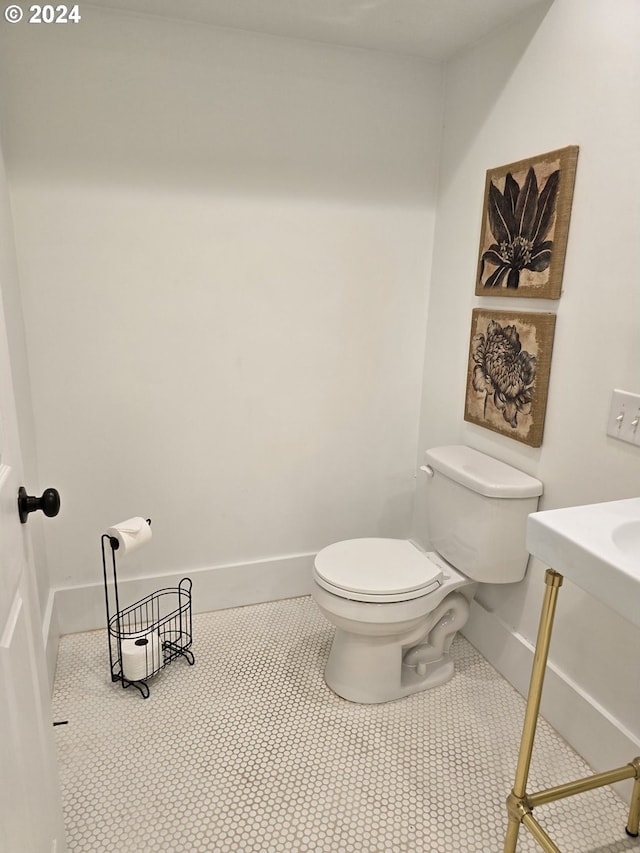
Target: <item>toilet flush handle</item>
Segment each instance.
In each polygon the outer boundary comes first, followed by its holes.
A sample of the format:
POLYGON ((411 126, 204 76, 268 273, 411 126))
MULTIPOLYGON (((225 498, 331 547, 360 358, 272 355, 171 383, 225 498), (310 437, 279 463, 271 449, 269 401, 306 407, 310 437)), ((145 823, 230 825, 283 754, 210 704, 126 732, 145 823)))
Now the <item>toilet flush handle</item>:
POLYGON ((420 466, 420 471, 424 472, 429 478, 433 478, 434 476, 434 470, 431 466, 427 465, 423 465, 425 466, 420 466))

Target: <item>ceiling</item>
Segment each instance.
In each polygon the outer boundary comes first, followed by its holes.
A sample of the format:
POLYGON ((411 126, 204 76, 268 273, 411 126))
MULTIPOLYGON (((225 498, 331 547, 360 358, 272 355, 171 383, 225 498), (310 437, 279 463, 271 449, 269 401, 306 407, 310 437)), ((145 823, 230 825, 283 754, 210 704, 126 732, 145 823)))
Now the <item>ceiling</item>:
POLYGON ((535 6, 550 5, 551 0, 90 0, 89 5, 250 31, 352 47, 416 55, 432 61, 443 61, 535 6))

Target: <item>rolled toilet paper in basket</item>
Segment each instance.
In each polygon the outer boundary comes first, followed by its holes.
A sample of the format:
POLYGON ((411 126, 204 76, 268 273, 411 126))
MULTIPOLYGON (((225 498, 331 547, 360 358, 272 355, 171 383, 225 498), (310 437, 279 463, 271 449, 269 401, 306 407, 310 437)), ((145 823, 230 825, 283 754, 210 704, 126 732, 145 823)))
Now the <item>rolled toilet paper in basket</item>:
POLYGON ((136 550, 150 541, 152 536, 151 527, 147 520, 141 517, 134 517, 109 528, 106 533, 109 537, 114 538, 118 541, 120 554, 124 555, 136 550))
POLYGON ((158 630, 121 640, 122 674, 127 681, 138 681, 146 679, 158 670, 163 664, 161 640, 158 630))

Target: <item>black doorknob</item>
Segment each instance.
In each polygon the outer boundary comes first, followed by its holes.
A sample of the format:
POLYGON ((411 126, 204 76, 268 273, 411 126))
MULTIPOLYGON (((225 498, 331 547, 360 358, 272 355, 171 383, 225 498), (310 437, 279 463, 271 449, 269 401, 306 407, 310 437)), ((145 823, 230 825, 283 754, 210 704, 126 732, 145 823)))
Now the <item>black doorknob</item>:
POLYGON ((60 507, 60 497, 58 491, 52 487, 45 490, 40 498, 33 496, 28 496, 25 487, 20 487, 18 494, 18 505, 20 521, 24 524, 28 519, 28 514, 34 511, 41 510, 48 517, 53 517, 58 514, 60 507))

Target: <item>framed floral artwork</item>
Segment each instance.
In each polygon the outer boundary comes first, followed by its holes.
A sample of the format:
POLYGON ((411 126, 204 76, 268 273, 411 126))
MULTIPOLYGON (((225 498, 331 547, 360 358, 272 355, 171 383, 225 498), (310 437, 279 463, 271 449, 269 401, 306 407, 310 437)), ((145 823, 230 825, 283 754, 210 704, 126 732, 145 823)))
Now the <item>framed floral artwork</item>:
POLYGON ((556 299, 560 296, 579 146, 570 146, 487 171, 475 294, 479 296, 512 296, 556 299))
POLYGON ((472 314, 464 419, 534 447, 539 447, 542 442, 556 315, 552 313, 494 311, 476 308, 472 314))

